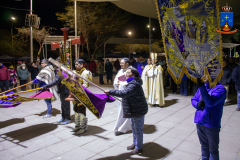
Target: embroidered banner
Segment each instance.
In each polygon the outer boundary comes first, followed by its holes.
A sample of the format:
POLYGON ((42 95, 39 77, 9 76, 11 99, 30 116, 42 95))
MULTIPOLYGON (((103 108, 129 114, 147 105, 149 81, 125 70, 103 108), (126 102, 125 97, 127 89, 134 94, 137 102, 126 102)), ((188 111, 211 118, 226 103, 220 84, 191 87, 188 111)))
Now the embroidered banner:
POLYGON ((201 78, 207 74, 210 84, 216 85, 221 78, 222 72, 222 65, 221 38, 220 34, 216 32, 216 28, 220 28, 219 14, 218 5, 218 0, 156 0, 157 10, 163 38, 168 68, 169 73, 177 84, 180 84, 184 73, 193 81, 196 83, 197 82, 197 78, 201 78))

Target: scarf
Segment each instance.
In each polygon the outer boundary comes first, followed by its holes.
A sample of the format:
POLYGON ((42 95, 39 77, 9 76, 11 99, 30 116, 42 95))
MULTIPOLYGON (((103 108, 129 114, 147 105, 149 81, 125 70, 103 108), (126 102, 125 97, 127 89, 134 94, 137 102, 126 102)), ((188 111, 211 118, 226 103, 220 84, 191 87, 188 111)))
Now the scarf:
POLYGON ((80 75, 83 74, 81 73, 85 70, 84 66, 82 69, 78 71, 77 69, 76 72, 76 73, 80 75))
POLYGON ((128 82, 128 83, 132 81, 133 79, 134 81, 134 77, 131 77, 125 80, 128 82))

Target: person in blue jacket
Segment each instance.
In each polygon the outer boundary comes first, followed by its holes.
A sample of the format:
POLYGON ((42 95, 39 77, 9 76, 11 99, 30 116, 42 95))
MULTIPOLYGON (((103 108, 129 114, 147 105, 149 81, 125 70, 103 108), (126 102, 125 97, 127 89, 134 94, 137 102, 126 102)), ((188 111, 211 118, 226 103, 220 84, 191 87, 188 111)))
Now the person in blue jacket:
POLYGON ((147 64, 147 61, 144 61, 144 59, 142 55, 141 57, 140 55, 139 60, 138 62, 134 63, 133 67, 135 67, 138 71, 140 76, 142 76, 142 73, 144 68, 147 64))
POLYGON ((239 65, 237 66, 233 69, 232 76, 232 78, 235 83, 235 89, 237 92, 237 100, 238 106, 236 110, 236 111, 240 111, 240 66, 239 65))
POLYGON ((224 86, 218 83, 214 88, 210 88, 207 76, 205 78, 204 76, 205 82, 204 80, 205 84, 200 82, 202 81, 198 78, 198 84, 199 88, 195 95, 191 100, 193 107, 196 109, 194 121, 196 124, 198 137, 201 145, 202 159, 203 160, 219 160, 219 134, 221 126, 221 120, 223 112, 223 107, 225 102, 226 96, 226 90, 224 86))

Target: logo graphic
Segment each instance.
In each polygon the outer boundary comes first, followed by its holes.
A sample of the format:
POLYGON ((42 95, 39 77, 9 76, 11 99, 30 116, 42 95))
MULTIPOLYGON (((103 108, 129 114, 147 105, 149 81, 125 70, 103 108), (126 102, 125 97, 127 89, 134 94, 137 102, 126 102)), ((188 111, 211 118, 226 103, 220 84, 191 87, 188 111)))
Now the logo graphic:
POLYGON ((223 12, 220 13, 220 24, 221 30, 216 29, 216 31, 222 34, 229 34, 236 33, 237 31, 237 29, 236 29, 232 31, 229 31, 232 29, 233 25, 233 12, 231 12, 232 8, 233 7, 228 6, 228 3, 226 3, 226 6, 222 7, 223 12))

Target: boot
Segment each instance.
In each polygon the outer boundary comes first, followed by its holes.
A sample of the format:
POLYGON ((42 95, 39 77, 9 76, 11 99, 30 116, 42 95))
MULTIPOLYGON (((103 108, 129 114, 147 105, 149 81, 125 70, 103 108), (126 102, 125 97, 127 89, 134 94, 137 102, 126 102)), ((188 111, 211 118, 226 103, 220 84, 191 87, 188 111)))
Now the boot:
POLYGON ((74 133, 78 134, 82 134, 86 132, 87 130, 87 124, 88 120, 86 116, 83 114, 79 113, 80 115, 80 130, 79 130, 76 132, 74 133))
POLYGON ((80 122, 80 118, 81 114, 80 116, 81 113, 79 113, 75 112, 75 129, 74 127, 73 132, 75 132, 81 129, 80 122))

